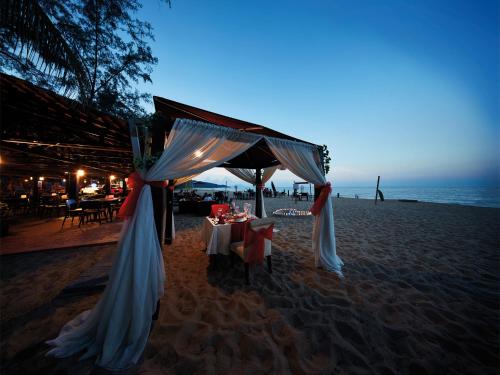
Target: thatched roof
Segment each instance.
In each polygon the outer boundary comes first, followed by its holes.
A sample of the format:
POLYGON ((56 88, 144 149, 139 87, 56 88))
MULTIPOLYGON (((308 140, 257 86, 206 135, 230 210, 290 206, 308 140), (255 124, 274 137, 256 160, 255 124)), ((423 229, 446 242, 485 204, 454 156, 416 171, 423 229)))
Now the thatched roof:
POLYGON ((128 124, 125 120, 82 106, 78 103, 48 90, 43 89, 23 80, 0 73, 0 115, 1 127, 0 144, 2 160, 1 173, 10 175, 27 176, 37 173, 46 176, 62 176, 65 171, 71 171, 82 168, 95 175, 124 175, 132 171, 132 156, 128 124))

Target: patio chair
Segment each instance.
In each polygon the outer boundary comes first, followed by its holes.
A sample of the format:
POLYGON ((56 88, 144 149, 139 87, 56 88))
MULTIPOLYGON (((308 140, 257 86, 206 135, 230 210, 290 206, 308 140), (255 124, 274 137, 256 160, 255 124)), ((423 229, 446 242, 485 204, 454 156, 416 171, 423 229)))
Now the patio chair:
POLYGON ((117 216, 120 210, 122 203, 120 202, 116 203, 113 203, 109 205, 109 218, 111 223, 113 220, 113 215, 114 213, 116 217, 117 216))
POLYGON ((71 218, 71 224, 73 224, 74 218, 78 216, 79 220, 78 226, 80 227, 81 224, 83 220, 83 211, 81 208, 77 208, 77 204, 76 200, 72 199, 68 199, 70 200, 66 200, 66 212, 62 223, 61 230, 63 229, 65 222, 67 218, 71 218))
POLYGON ((211 207, 210 215, 209 216, 213 218, 214 217, 216 217, 219 209, 222 209, 222 214, 229 212, 230 208, 229 204, 212 204, 211 207))
POLYGON ((84 202, 81 202, 81 206, 83 210, 83 215, 84 219, 81 223, 95 222, 99 222, 99 224, 102 224, 103 215, 106 222, 108 218, 107 208, 103 207, 103 203, 96 200, 88 200, 84 202))
POLYGON ((231 243, 231 265, 234 265, 234 256, 237 255, 243 260, 245 268, 245 280, 248 285, 249 283, 249 264, 258 264, 263 262, 264 256, 267 260, 267 264, 269 273, 272 273, 272 260, 271 258, 272 236, 274 225, 272 219, 267 218, 250 221, 245 228, 244 240, 240 242, 231 243), (264 242, 264 250, 262 258, 259 260, 259 242, 263 240, 264 242))

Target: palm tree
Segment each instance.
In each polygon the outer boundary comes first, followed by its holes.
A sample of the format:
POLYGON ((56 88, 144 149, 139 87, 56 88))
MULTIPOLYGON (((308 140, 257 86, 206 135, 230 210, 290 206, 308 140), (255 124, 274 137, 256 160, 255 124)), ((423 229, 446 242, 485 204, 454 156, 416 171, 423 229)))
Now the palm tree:
POLYGON ((48 75, 53 77, 54 81, 58 82, 66 95, 77 93, 81 102, 86 104, 89 82, 89 78, 78 52, 71 48, 36 0, 1 0, 0 5, 0 38, 1 48, 0 52, 11 64, 20 67, 25 73, 40 77, 48 75))

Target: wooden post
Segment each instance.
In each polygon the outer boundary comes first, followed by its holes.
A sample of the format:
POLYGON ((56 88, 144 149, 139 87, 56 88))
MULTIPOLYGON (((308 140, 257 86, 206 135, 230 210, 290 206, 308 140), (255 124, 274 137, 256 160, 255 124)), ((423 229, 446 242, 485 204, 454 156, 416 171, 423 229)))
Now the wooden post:
MULTIPOLYGON (((324 175, 325 175, 324 160, 323 148, 322 147, 318 147, 318 151, 320 160, 320 167, 323 174, 324 175)), ((316 201, 318 199, 321 192, 321 188, 316 187, 316 184, 314 187, 314 201, 316 201)))
POLYGON ((40 201, 40 197, 38 187, 38 182, 39 176, 37 172, 36 174, 34 174, 32 182, 33 193, 32 198, 32 204, 35 210, 37 210, 39 206, 40 201))
POLYGON ((111 181, 110 176, 106 175, 105 178, 105 194, 107 195, 111 194, 111 181))
POLYGON ((259 168, 257 168, 256 171, 255 183, 256 189, 255 210, 255 214, 258 218, 262 218, 262 206, 261 201, 262 197, 259 191, 262 184, 262 170, 259 168))
POLYGON ((78 201, 78 190, 79 192, 78 181, 79 179, 76 174, 76 170, 74 168, 73 170, 69 172, 68 176, 69 188, 68 198, 71 199, 75 199, 73 200, 78 201))
MULTIPOLYGON (((151 186, 151 191, 152 195, 154 216, 157 233, 160 244, 162 245, 164 229, 164 220, 163 220, 165 212, 164 197, 163 187, 157 187, 151 186)), ((159 155, 163 152, 165 139, 165 129, 163 125, 160 121, 154 121, 151 130, 151 140, 150 144, 146 139, 146 156, 149 152, 148 147, 150 147, 150 156, 159 155)))
POLYGON ((379 188, 380 176, 378 176, 376 189, 375 194, 375 205, 377 204, 378 192, 379 188))
MULTIPOLYGON (((173 189, 166 187, 166 214, 165 237, 165 244, 172 244, 173 240, 172 222, 173 214, 173 189)), ((174 182, 173 180, 169 180, 169 186, 173 186, 174 182)))

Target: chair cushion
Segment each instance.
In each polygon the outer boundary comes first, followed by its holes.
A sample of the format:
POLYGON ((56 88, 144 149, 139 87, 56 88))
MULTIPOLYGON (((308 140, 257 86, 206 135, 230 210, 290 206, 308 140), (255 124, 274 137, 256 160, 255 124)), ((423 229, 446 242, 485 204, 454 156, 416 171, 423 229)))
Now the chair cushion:
POLYGON ((241 259, 244 259, 244 248, 243 246, 244 242, 242 241, 240 242, 235 242, 231 244, 231 251, 232 251, 238 255, 241 259))

